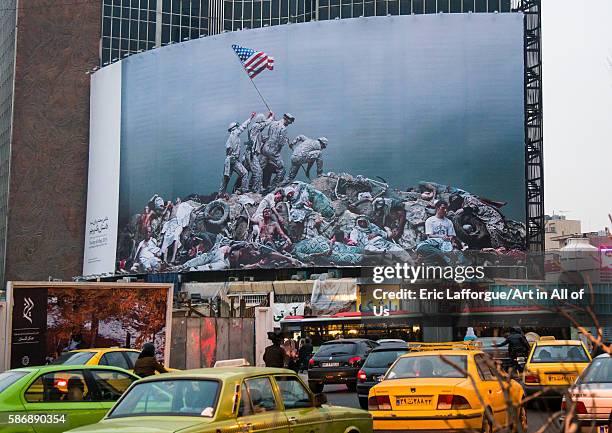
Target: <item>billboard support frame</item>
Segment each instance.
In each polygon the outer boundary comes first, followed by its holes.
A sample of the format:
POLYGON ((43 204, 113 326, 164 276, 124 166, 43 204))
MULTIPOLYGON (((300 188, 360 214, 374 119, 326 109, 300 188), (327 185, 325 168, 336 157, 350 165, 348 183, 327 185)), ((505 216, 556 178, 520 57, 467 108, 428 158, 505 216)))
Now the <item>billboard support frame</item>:
POLYGON ((525 190, 526 224, 527 233, 526 240, 526 248, 530 256, 527 266, 530 277, 542 279, 544 275, 543 256, 545 249, 544 192, 543 159, 542 62, 541 45, 541 0, 521 0, 517 8, 524 13, 524 124, 525 146, 525 190))

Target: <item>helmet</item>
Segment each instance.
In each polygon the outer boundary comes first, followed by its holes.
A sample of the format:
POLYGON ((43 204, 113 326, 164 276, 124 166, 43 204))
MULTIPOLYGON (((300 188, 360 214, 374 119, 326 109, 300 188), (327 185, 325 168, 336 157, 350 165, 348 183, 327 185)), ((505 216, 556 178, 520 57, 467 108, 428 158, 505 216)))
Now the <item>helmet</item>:
POLYGON ((233 122, 229 124, 228 128, 228 132, 233 130, 234 128, 238 127, 238 123, 237 122, 233 122))
POLYGON ((326 146, 327 146, 328 142, 328 139, 325 137, 319 137, 317 140, 322 144, 326 146))
POLYGON ((295 117, 291 114, 289 113, 285 113, 283 116, 283 117, 292 123, 295 121, 295 117))
POLYGON ((258 123, 265 121, 265 117, 264 114, 260 113, 261 114, 258 114, 254 117, 253 122, 258 123))

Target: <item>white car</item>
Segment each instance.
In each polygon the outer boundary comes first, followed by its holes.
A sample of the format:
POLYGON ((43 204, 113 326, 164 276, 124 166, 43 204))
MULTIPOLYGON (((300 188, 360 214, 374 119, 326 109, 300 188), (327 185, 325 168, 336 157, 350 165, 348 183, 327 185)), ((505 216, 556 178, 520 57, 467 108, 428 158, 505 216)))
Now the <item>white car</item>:
MULTIPOLYGON (((595 358, 589 366, 587 367, 568 391, 571 402, 575 404, 575 420, 578 424, 581 432, 608 433, 611 428, 610 424, 612 409, 612 357, 606 353, 595 358)), ((562 403, 562 410, 568 410, 572 407, 564 395, 562 403)))

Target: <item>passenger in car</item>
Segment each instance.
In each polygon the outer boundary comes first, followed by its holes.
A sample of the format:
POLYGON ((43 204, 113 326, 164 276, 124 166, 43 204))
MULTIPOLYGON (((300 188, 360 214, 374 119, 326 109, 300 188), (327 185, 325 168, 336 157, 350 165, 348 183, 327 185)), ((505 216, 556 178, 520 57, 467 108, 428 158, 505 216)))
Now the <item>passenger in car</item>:
POLYGON ((85 386, 81 378, 77 376, 72 376, 68 381, 67 387, 68 391, 64 398, 65 401, 84 401, 84 396, 85 386))

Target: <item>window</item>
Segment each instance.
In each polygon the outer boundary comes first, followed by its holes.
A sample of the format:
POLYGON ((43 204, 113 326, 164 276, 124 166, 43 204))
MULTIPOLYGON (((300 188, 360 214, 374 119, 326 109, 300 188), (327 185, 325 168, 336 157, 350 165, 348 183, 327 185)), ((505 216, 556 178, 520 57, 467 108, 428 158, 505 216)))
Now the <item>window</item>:
POLYGON ((128 359, 128 360, 130 367, 128 368, 133 369, 134 366, 139 356, 139 352, 135 352, 127 351, 123 353, 128 359))
POLYGON ((273 411, 277 409, 277 405, 275 399, 271 384, 270 379, 266 377, 262 377, 260 378, 245 380, 251 402, 251 407, 254 414, 261 413, 269 411, 273 411))
POLYGON ((84 365, 94 356, 95 352, 66 352, 62 354, 50 364, 54 365, 84 365))
POLYGON ((74 371, 61 371, 45 374, 39 377, 25 392, 25 400, 31 403, 53 402, 70 401, 68 402, 91 401, 91 396, 82 371, 76 370, 74 371))
POLYGON ((399 358, 392 368, 386 374, 385 379, 419 378, 457 378, 466 377, 465 373, 467 361, 467 357, 462 355, 453 355, 445 356, 443 360, 440 355, 426 355, 424 356, 414 356, 399 358))
POLYGON ((481 379, 485 381, 491 381, 496 380, 495 372, 491 370, 491 366, 487 362, 487 361, 483 355, 476 355, 474 357, 478 372, 481 379))
POLYGON ((109 418, 116 418, 128 416, 155 416, 160 415, 183 416, 196 416, 213 417, 217 402, 219 386, 219 382, 212 380, 172 379, 161 380, 149 381, 136 384, 115 407, 109 415, 109 418))
POLYGON ((386 368, 390 367, 397 358, 403 354, 407 353, 407 349, 399 349, 395 350, 389 350, 373 351, 367 358, 364 367, 375 368, 386 368))
POLYGON ((357 348, 357 344, 353 343, 325 343, 318 349, 317 355, 322 356, 345 355, 355 354, 357 348))
POLYGON ((112 371, 94 370, 91 372, 97 388, 93 394, 92 400, 97 401, 105 401, 103 402, 117 401, 119 398, 136 379, 124 373, 112 371))
POLYGON ((120 351, 115 352, 109 352, 103 355, 100 360, 99 365, 106 365, 113 366, 125 369, 131 369, 126 359, 120 351))
POLYGON ((280 390, 280 394, 286 410, 292 409, 312 407, 313 406, 310 393, 304 387, 297 377, 291 376, 277 376, 275 378, 280 390))
POLYGON ((0 393, 16 382, 23 377, 29 373, 22 371, 8 371, 0 374, 0 393))
POLYGON ((579 362, 588 363, 589 359, 583 347, 576 345, 545 345, 536 347, 529 362, 536 363, 550 363, 573 362, 579 362))
POLYGON ((247 390, 245 385, 243 382, 241 389, 240 400, 238 414, 239 417, 244 416, 251 415, 252 413, 251 405, 247 390))

